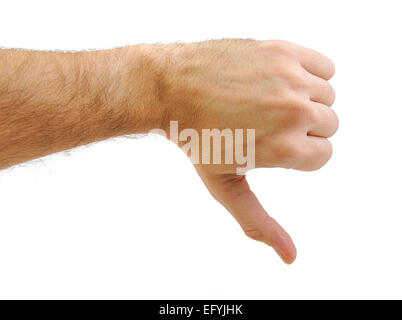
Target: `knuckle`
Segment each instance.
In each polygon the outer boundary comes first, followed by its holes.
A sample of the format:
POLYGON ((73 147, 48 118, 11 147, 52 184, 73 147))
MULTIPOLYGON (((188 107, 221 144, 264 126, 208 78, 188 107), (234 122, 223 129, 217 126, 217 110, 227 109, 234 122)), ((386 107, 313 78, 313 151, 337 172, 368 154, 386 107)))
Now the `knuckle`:
POLYGON ((328 83, 329 87, 329 88, 331 99, 330 105, 333 105, 336 99, 336 93, 333 87, 328 83))
POLYGON ((339 118, 335 112, 333 111, 332 110, 333 118, 333 128, 332 132, 330 136, 334 135, 338 130, 339 128, 339 118))
POLYGON ((314 117, 314 114, 312 109, 308 102, 301 99, 291 99, 289 102, 289 106, 287 114, 287 119, 291 125, 295 125, 307 123, 313 121, 314 117))
POLYGON ((333 149, 332 145, 330 141, 326 139, 325 147, 323 149, 321 153, 322 154, 317 155, 316 159, 318 159, 312 165, 308 166, 303 170, 306 171, 315 171, 321 169, 331 158, 333 153, 333 149))
POLYGON ((293 160, 297 160, 303 158, 304 152, 303 148, 297 143, 294 141, 292 141, 288 143, 285 149, 285 154, 287 159, 293 160))
POLYGON ((328 162, 332 156, 333 154, 333 147, 331 142, 327 139, 326 140, 326 148, 325 148, 323 156, 324 164, 328 162))
POLYGON ((325 106, 326 109, 323 110, 328 113, 324 115, 326 117, 320 116, 321 111, 317 108, 312 108, 312 115, 313 113, 312 119, 312 123, 319 123, 325 121, 326 129, 327 127, 325 138, 328 138, 334 135, 337 131, 339 127, 339 119, 336 113, 330 108, 325 106))
POLYGON ((296 90, 301 89, 305 89, 309 87, 310 85, 305 74, 296 69, 295 69, 289 74, 288 81, 292 89, 296 90))
POLYGON ((321 155, 317 155, 320 160, 318 166, 317 170, 318 169, 320 168, 328 162, 332 156, 333 152, 333 147, 331 142, 327 139, 325 139, 325 143, 323 148, 322 151, 321 155))
POLYGON ((293 50, 292 51, 292 47, 291 43, 288 42, 283 40, 272 40, 267 43, 267 47, 272 51, 282 55, 291 55, 293 50))
POLYGON ((333 154, 333 147, 332 143, 328 140, 327 139, 327 144, 326 159, 325 163, 329 161, 333 154))
POLYGON ((280 78, 285 82, 290 89, 294 91, 299 89, 303 89, 307 88, 311 86, 310 81, 308 81, 308 77, 307 77, 305 72, 302 70, 296 65, 295 64, 286 62, 287 63, 282 63, 278 69, 278 73, 280 78))
POLYGON ((302 158, 304 153, 303 148, 297 143, 295 138, 293 137, 289 137, 285 138, 282 138, 277 145, 275 151, 277 158, 278 161, 284 163, 289 163, 289 167, 295 160, 302 158))
POLYGON ((331 59, 327 58, 328 60, 328 72, 329 78, 332 78, 334 75, 336 71, 336 67, 334 62, 331 59))
POLYGON ((334 104, 336 96, 335 90, 333 88, 327 81, 326 83, 326 92, 328 99, 328 105, 331 106, 334 104))
POLYGON ((253 240, 260 241, 264 240, 263 239, 263 236, 261 232, 257 229, 256 228, 253 228, 249 229, 245 229, 244 232, 247 237, 253 240))
POLYGON ((332 144, 328 141, 326 149, 323 153, 320 160, 317 164, 316 167, 313 168, 313 170, 317 170, 321 168, 326 164, 328 163, 328 162, 331 158, 333 153, 333 149, 332 144))

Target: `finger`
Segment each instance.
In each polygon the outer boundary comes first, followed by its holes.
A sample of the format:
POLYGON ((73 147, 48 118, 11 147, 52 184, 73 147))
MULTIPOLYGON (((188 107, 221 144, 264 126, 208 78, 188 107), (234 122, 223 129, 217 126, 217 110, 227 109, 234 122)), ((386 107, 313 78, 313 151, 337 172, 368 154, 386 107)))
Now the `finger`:
POLYGON ((318 102, 324 104, 328 106, 332 106, 335 100, 335 92, 331 85, 326 81, 319 77, 312 75, 310 77, 310 84, 309 89, 310 99, 313 101, 318 102))
POLYGON ((306 171, 318 170, 328 162, 332 155, 332 145, 328 139, 320 137, 312 136, 306 136, 304 143, 304 148, 306 152, 303 158, 295 168, 295 169, 299 170, 306 171))
POLYGON ((285 263, 290 264, 296 259, 296 249, 288 233, 272 218, 266 212, 254 194, 250 189, 248 184, 244 176, 230 175, 223 175, 207 177, 200 174, 211 193, 218 201, 222 203, 238 222, 247 236, 255 240, 263 242, 270 246, 275 250, 285 263))
POLYGON ((335 134, 337 130, 339 125, 339 121, 337 116, 333 109, 328 107, 328 106, 323 104, 311 101, 311 105, 312 111, 312 120, 307 133, 310 136, 316 136, 321 137, 328 138, 335 134))
POLYGON ((334 75, 335 71, 335 66, 333 62, 328 58, 322 54, 318 52, 304 47, 300 47, 299 56, 300 62, 304 69, 310 73, 326 80, 329 80, 334 75))

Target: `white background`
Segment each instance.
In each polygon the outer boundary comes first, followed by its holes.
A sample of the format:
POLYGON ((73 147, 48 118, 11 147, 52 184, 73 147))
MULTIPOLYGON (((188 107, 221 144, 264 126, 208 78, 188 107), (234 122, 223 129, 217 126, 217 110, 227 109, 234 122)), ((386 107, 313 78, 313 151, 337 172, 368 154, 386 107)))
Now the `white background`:
POLYGON ((0 172, 0 298, 187 298, 249 298, 268 299, 293 298, 402 298, 402 260, 401 147, 402 25, 400 1, 126 1, 2 1, 0 15, 0 46, 45 49, 80 49, 113 47, 127 44, 202 40, 226 37, 289 40, 322 52, 336 62, 337 73, 332 83, 337 92, 336 110, 342 124, 333 140, 334 156, 327 166, 317 172, 303 173, 279 169, 252 171, 248 176, 251 185, 265 207, 292 235, 298 249, 298 258, 292 266, 284 265, 270 248, 246 238, 232 217, 210 197, 184 154, 172 144, 161 138, 149 137, 138 139, 119 138, 19 166, 0 172))

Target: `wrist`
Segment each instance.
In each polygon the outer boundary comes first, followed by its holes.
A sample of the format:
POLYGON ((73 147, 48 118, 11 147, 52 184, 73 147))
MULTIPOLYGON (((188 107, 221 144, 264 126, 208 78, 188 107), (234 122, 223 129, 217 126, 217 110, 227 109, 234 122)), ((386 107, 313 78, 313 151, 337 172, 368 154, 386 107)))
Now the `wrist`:
POLYGON ((167 119, 167 107, 164 103, 161 93, 163 86, 165 74, 165 65, 162 58, 162 54, 158 50, 157 45, 136 45, 119 49, 118 57, 121 57, 121 62, 112 78, 116 78, 120 88, 116 88, 118 96, 120 100, 119 104, 122 110, 126 115, 124 127, 128 134, 139 133, 146 133, 155 128, 165 129, 165 119, 167 119))
POLYGON ((192 74, 195 71, 197 62, 192 63, 194 52, 193 48, 185 44, 159 44, 157 45, 143 45, 131 47, 140 52, 143 69, 137 72, 143 75, 144 81, 147 85, 148 91, 143 95, 149 99, 150 110, 157 110, 150 122, 154 124, 153 129, 161 129, 168 134, 170 130, 170 121, 178 121, 180 127, 187 128, 194 128, 196 124, 194 122, 198 110, 192 98, 198 94, 198 83, 193 83, 192 74))

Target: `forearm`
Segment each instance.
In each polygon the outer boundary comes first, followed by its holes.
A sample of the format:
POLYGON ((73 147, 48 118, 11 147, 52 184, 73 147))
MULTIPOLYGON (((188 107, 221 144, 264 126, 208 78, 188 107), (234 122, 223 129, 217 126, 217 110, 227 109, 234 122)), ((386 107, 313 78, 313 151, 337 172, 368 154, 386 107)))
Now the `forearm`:
POLYGON ((116 49, 82 52, 47 52, 16 50, 0 50, 0 168, 5 168, 24 161, 92 142, 120 135, 144 132, 159 126, 163 111, 157 102, 155 92, 157 83, 153 67, 140 45, 116 49))

